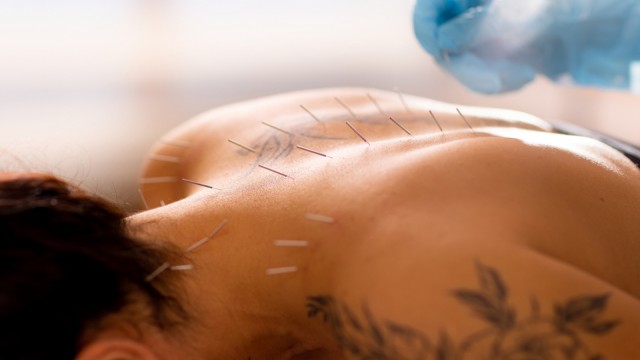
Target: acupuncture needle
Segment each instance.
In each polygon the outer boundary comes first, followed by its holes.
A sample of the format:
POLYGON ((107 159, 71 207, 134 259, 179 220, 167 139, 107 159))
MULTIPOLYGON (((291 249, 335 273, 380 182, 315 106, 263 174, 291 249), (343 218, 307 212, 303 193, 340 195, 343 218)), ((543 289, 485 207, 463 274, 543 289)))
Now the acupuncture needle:
POLYGON ((337 97, 334 97, 335 100, 344 108, 345 108, 354 119, 358 119, 357 118, 355 114, 351 109, 350 107, 345 104, 342 100, 337 97))
POLYGON ((184 252, 187 253, 191 252, 200 247, 215 237, 224 227, 228 222, 225 218, 222 222, 210 235, 198 241, 187 248, 184 252))
POLYGON ((407 112, 411 117, 414 117, 414 115, 412 111, 409 107, 402 92, 400 92, 400 90, 396 88, 396 92, 398 95, 401 102, 401 103, 407 112))
POLYGON ((313 213, 306 213, 305 216, 306 219, 312 221, 320 222, 325 223, 332 223, 336 220, 335 219, 329 216, 313 213))
POLYGON ((292 133, 286 130, 280 128, 271 124, 264 122, 262 122, 262 124, 269 127, 273 129, 284 133, 288 135, 293 135, 292 133))
POLYGON ((139 183, 143 185, 148 184, 155 184, 168 183, 177 182, 179 178, 175 177, 171 177, 167 176, 168 177, 159 177, 141 178, 139 182, 139 183))
POLYGON ((227 139, 229 143, 233 144, 246 150, 253 153, 257 153, 255 152, 257 151, 247 146, 233 140, 229 139, 227 139))
POLYGON ((222 190, 222 189, 206 184, 188 179, 184 178, 183 178, 180 180, 191 184, 192 184, 207 188, 212 189, 218 190, 222 190))
POLYGON ((293 178, 288 175, 279 171, 273 169, 269 167, 265 166, 261 164, 258 164, 259 167, 266 170, 270 171, 277 174, 288 178, 293 178))
POLYGON ((315 120, 318 122, 321 122, 321 120, 308 109, 303 105, 299 105, 302 110, 303 110, 308 114, 315 120))
POLYGON ((440 124, 431 110, 429 110, 429 113, 440 130, 443 135, 444 135, 444 133, 443 129, 440 124))
POLYGON ((146 200, 142 191, 142 189, 138 189, 139 193, 141 197, 142 202, 146 210, 150 209, 149 208, 149 206, 146 200))
POLYGON ((370 145, 369 141, 356 129, 355 128, 349 121, 346 121, 346 125, 359 137, 368 145, 370 145))
POLYGON ((318 155, 325 157, 327 157, 332 158, 332 157, 328 155, 318 151, 310 149, 306 147, 300 145, 296 145, 296 148, 318 155))
POLYGON ((155 270, 145 278, 145 281, 148 282, 152 281, 155 278, 163 272, 167 270, 170 266, 171 265, 167 262, 165 262, 155 270))
POLYGON ((181 161, 181 159, 177 157, 173 156, 159 155, 153 155, 148 157, 151 160, 166 162, 179 164, 181 161))
POLYGON ((456 108, 456 110, 460 116, 464 121, 469 128, 470 128, 473 133, 475 133, 475 131, 468 121, 467 120, 465 116, 463 115, 459 109, 460 108, 456 108))
POLYGON ((277 275, 289 273, 297 272, 298 268, 295 266, 285 266, 287 267, 270 268, 266 270, 266 275, 277 275))
POLYGON ((385 115, 385 114, 378 102, 370 93, 366 93, 366 95, 375 106, 380 113, 380 114, 385 115))
POLYGON ((392 117, 389 117, 390 121, 391 121, 407 134, 413 137, 413 135, 403 126, 392 117))
POLYGON ((273 244, 277 247, 307 247, 308 245, 308 241, 304 240, 275 240, 273 244))

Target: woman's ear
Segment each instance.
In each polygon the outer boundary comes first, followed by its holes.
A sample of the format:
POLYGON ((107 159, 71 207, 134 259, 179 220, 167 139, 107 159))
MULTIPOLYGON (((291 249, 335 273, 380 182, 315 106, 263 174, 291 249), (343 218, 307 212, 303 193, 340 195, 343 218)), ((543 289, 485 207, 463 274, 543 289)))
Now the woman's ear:
POLYGON ((153 353, 148 346, 142 343, 126 339, 100 339, 90 343, 83 348, 76 357, 75 360, 159 360, 158 356, 153 353))

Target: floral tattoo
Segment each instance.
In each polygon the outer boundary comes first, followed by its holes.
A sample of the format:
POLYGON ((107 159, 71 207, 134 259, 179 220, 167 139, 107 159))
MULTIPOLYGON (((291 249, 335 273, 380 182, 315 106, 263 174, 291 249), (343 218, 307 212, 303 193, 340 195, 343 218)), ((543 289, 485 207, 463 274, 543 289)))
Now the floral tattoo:
POLYGON ((343 351, 359 359, 374 360, 524 360, 605 360, 604 356, 589 349, 582 339, 584 335, 601 336, 609 334, 620 322, 603 318, 609 299, 608 294, 578 296, 554 305, 553 314, 548 316, 541 314, 539 303, 534 296, 531 300, 531 310, 529 316, 520 318, 508 301, 508 288, 497 270, 479 263, 477 269, 479 289, 455 289, 451 295, 486 324, 486 328, 455 342, 444 330, 433 340, 417 330, 391 321, 376 318, 365 303, 357 313, 331 296, 310 296, 307 300, 308 318, 320 317, 330 326, 339 345, 343 351))

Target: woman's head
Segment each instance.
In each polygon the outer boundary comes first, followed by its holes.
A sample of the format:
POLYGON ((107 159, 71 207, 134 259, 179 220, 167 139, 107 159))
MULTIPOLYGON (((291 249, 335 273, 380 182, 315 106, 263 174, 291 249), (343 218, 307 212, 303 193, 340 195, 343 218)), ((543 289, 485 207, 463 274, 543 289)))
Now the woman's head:
POLYGON ((174 327, 184 320, 185 312, 173 296, 166 276, 147 283, 144 278, 172 255, 172 250, 142 243, 128 236, 123 226, 123 215, 119 210, 102 200, 89 195, 52 176, 28 174, 5 174, 0 177, 0 358, 9 360, 18 359, 72 359, 82 346, 105 327, 140 324, 153 326, 165 330, 174 327))

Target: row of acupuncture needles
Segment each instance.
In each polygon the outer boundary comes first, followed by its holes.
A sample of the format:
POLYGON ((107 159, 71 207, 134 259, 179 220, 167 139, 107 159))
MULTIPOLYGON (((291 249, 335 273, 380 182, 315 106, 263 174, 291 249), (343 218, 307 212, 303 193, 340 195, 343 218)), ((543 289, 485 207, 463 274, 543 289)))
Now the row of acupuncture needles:
MULTIPOLYGON (((205 183, 189 179, 167 176, 142 178, 140 184, 155 184, 181 181, 209 189, 218 190, 222 189, 205 183)), ((189 254, 203 246, 219 234, 229 222, 225 219, 207 236, 195 242, 184 250, 184 254, 189 254)), ((193 270, 193 264, 184 264, 172 265, 168 262, 165 262, 145 278, 146 281, 151 281, 167 270, 178 271, 193 270)), ((381 115, 386 116, 396 127, 409 136, 415 136, 397 120, 385 113, 380 104, 369 92, 365 95, 381 115)), ((310 245, 308 240, 279 239, 274 241, 273 245, 278 248, 304 248, 310 245)), ((265 269, 266 275, 278 275, 297 272, 298 266, 282 266, 265 269)), ((334 217, 313 213, 306 213, 305 218, 310 221, 327 224, 335 223, 334 217)), ((150 160, 159 161, 176 164, 180 164, 182 160, 178 157, 163 155, 151 155, 150 160)), ((357 121, 358 117, 350 106, 338 97, 334 97, 335 102, 346 111, 353 120, 357 121)), ((369 146, 371 145, 367 138, 357 129, 352 122, 347 120, 345 124, 354 134, 369 146)), ((250 153, 259 153, 255 148, 232 139, 226 139, 231 144, 250 153)), ((319 156, 330 158, 332 157, 320 151, 298 144, 294 148, 319 156)), ((172 139, 161 141, 166 144, 178 147, 187 148, 191 146, 189 142, 181 140, 172 139)), ((280 176, 293 179, 290 175, 266 165, 258 164, 259 168, 280 176)), ((263 125, 288 136, 295 136, 292 132, 267 122, 262 121, 263 125)), ((408 105, 402 93, 397 91, 400 101, 405 110, 412 118, 415 114, 408 105)), ((445 133, 443 128, 433 112, 429 110, 429 116, 443 136, 445 133)), ((298 106, 316 122, 322 122, 320 118, 302 104, 298 106)), ((469 129, 475 133, 475 131, 467 119, 457 107, 457 112, 469 129)), ((149 208, 141 190, 139 189, 145 208, 149 208)), ((160 205, 165 205, 163 200, 160 205)))

